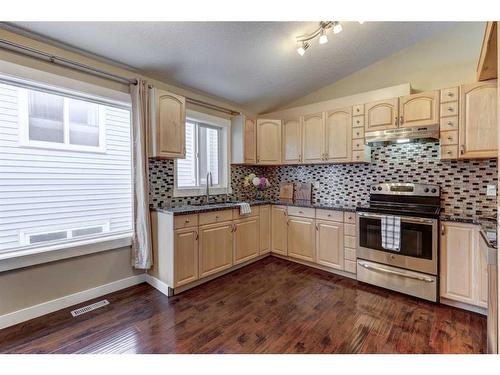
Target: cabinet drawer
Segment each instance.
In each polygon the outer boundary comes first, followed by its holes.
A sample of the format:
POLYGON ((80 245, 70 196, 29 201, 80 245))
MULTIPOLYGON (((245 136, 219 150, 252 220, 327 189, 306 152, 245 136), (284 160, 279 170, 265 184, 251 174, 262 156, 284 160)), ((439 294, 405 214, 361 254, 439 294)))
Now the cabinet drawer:
POLYGON ((356 236, 356 225, 354 224, 345 224, 344 227, 344 234, 347 236, 356 236))
POLYGON ((339 222, 343 222, 343 214, 341 211, 337 211, 321 209, 317 209, 316 212, 316 217, 317 219, 328 220, 339 222))
POLYGON ((354 128, 363 127, 364 129, 364 116, 354 116, 352 119, 352 127, 354 128))
POLYGON ((198 226, 198 214, 189 214, 187 215, 178 215, 174 216, 174 229, 179 229, 191 227, 196 226, 198 226))
POLYGON ((440 123, 440 131, 445 131, 458 130, 458 116, 452 116, 454 117, 449 117, 441 118, 440 123))
POLYGON ((361 105, 354 105, 353 108, 353 116, 362 115, 364 115, 364 104, 359 104, 361 105))
POLYGON ((457 145, 458 143, 458 131, 445 131, 447 132, 442 132, 440 133, 440 137, 441 145, 445 146, 448 145, 457 145))
POLYGON ((344 258, 347 260, 354 261, 356 261, 356 250, 351 248, 345 248, 344 258))
POLYGON ((356 249, 356 237, 352 236, 344 236, 344 243, 345 247, 352 248, 356 249))
POLYGON ((456 145, 453 145, 449 146, 441 146, 441 158, 442 160, 451 159, 458 159, 458 146, 456 145))
POLYGON ((356 273, 356 261, 347 260, 343 261, 345 262, 344 267, 346 272, 355 273, 356 273))
POLYGON ((352 153, 352 160, 355 162, 365 162, 365 150, 361 151, 356 151, 355 149, 352 153))
POLYGON ((441 117, 444 117, 457 116, 459 107, 458 106, 458 102, 450 102, 448 103, 442 103, 441 106, 441 112, 440 110, 441 117))
POLYGON ((344 222, 346 223, 355 224, 356 222, 356 213, 354 212, 344 212, 344 222))
POLYGON ((238 207, 237 209, 233 209, 233 219, 235 220, 239 219, 243 219, 251 217, 259 216, 260 210, 259 211, 259 206, 251 206, 251 213, 246 215, 240 215, 240 210, 238 207))
POLYGON ((314 208, 302 207, 297 207, 289 206, 287 209, 289 217, 290 216, 297 216, 304 217, 315 218, 315 210, 314 208))
POLYGON ((362 127, 352 128, 352 139, 361 139, 363 142, 364 144, 364 128, 362 127))
POLYGON ((459 87, 453 87, 449 88, 443 89, 441 91, 440 99, 441 103, 451 102, 454 101, 458 101, 459 95, 459 87))
POLYGON ((225 210, 210 212, 203 213, 199 214, 199 225, 203 225, 213 223, 233 220, 232 219, 233 214, 232 209, 228 209, 230 210, 225 210))
POLYGON ((352 142, 352 150, 355 151, 363 151, 364 149, 364 139, 354 139, 352 142))

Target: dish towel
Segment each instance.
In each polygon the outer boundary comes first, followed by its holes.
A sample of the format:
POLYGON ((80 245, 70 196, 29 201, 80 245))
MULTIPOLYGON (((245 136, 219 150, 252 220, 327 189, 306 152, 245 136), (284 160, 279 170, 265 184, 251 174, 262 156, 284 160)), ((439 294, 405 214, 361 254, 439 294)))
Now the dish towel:
POLYGON ((401 223, 401 218, 396 216, 387 216, 382 216, 381 223, 382 247, 385 249, 400 252, 401 223))
POLYGON ((238 204, 240 208, 240 215, 247 215, 251 213, 251 208, 249 203, 238 203, 238 204))

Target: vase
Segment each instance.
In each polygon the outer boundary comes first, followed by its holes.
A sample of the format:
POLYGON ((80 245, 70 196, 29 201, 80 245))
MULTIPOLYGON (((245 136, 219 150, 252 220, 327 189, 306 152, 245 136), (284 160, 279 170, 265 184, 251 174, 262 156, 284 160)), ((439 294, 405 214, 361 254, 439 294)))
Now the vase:
POLYGON ((255 194, 255 200, 264 200, 264 192, 262 190, 256 189, 255 194))

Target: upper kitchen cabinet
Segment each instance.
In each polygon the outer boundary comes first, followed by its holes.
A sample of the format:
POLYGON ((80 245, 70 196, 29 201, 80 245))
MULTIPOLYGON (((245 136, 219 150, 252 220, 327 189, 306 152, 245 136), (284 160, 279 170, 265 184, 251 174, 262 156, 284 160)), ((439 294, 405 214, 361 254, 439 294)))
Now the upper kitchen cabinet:
POLYGON ((352 124, 351 107, 328 112, 326 115, 325 134, 325 159, 329 162, 347 162, 351 161, 352 147, 352 124))
POLYGON ((299 118, 295 118, 297 119, 283 120, 282 126, 283 150, 282 160, 284 164, 296 164, 302 162, 301 149, 302 140, 301 127, 301 123, 299 118))
POLYGON ((437 89, 436 91, 432 91, 405 96, 399 98, 399 127, 411 127, 437 125, 439 122, 439 101, 440 93, 437 89))
POLYGON ((155 89, 155 110, 154 119, 152 122, 151 136, 149 142, 149 156, 156 158, 185 158, 185 98, 181 96, 162 90, 155 89))
POLYGON ((393 99, 381 100, 365 104, 365 132, 393 129, 398 127, 398 98, 391 98, 393 99))
POLYGON ((319 113, 310 115, 304 116, 302 122, 302 159, 304 163, 313 163, 324 162, 326 158, 324 149, 325 145, 325 113, 319 113))
POLYGON ((257 164, 264 164, 273 165, 281 163, 281 129, 282 125, 280 120, 258 119, 257 122, 257 164))
POLYGON ((255 119, 249 118, 244 115, 239 115, 231 118, 231 131, 232 139, 231 143, 232 149, 232 163, 239 164, 256 164, 257 160, 256 153, 257 155, 257 127, 255 119))
POLYGON ((498 46, 497 21, 488 21, 486 25, 481 51, 477 68, 477 80, 480 81, 494 79, 498 77, 498 60, 497 62, 498 46))
POLYGON ((459 158, 496 158, 498 149, 497 142, 497 80, 462 85, 460 89, 459 130, 459 158))

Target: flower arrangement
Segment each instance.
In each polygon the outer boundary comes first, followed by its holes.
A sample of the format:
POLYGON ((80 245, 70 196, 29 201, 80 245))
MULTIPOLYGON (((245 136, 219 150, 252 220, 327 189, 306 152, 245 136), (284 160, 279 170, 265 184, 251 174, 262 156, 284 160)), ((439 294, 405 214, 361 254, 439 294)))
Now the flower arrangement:
POLYGON ((269 187, 270 187, 270 185, 269 180, 265 177, 263 176, 259 177, 253 173, 248 174, 244 179, 244 187, 246 187, 253 186, 256 190, 256 199, 262 199, 262 195, 263 191, 269 187))

